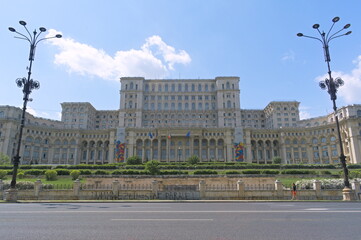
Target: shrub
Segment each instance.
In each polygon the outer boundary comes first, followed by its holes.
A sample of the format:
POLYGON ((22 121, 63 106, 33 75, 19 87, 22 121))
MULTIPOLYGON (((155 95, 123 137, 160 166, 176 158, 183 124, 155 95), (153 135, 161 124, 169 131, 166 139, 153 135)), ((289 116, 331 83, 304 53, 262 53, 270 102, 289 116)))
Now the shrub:
POLYGON ((48 170, 45 172, 46 180, 51 181, 53 181, 57 179, 57 175, 58 175, 57 171, 53 170, 48 170))
POLYGON ((93 173, 96 175, 108 175, 108 171, 104 170, 97 170, 93 173))
POLYGON ((148 173, 152 175, 156 175, 160 173, 159 166, 159 162, 155 160, 150 160, 152 161, 148 161, 145 165, 145 169, 148 173))
POLYGON ((66 169, 55 169, 55 171, 56 171, 58 175, 69 175, 70 174, 70 170, 66 169))
POLYGON ((23 179, 25 174, 24 173, 23 171, 19 171, 17 174, 17 176, 19 179, 23 179))
POLYGON ((193 165, 200 163, 199 162, 199 157, 195 155, 192 156, 187 159, 187 163, 193 165))
POLYGON ((281 157, 273 157, 272 162, 274 164, 281 164, 282 160, 281 157))
POLYGON ((5 170, 0 170, 0 179, 4 179, 7 174, 7 171, 5 170))
POLYGON ((192 173, 195 175, 217 175, 218 173, 218 172, 214 170, 203 169, 201 170, 197 170, 192 173))
POLYGON ((276 170, 264 170, 263 169, 262 174, 269 174, 276 175, 280 173, 280 171, 276 170))
POLYGON ((261 170, 243 170, 242 173, 245 174, 260 174, 261 172, 261 170))
POLYGON ((142 164, 142 159, 138 156, 131 156, 133 157, 129 157, 126 161, 126 164, 131 165, 135 165, 142 164))
POLYGON ((81 169, 79 170, 81 175, 91 175, 92 174, 91 170, 85 169, 81 169))
POLYGON ((227 170, 229 171, 225 171, 224 174, 228 175, 235 174, 241 174, 241 172, 240 171, 232 170, 227 170))
POLYGON ((283 174, 307 174, 316 175, 316 172, 311 170, 297 170, 291 169, 289 170, 284 170, 280 173, 283 174))
POLYGON ((81 173, 79 170, 72 170, 70 173, 71 178, 72 176, 72 180, 74 180, 78 179, 81 173))
POLYGON ((327 170, 324 170, 320 171, 320 174, 323 175, 329 175, 333 174, 329 171, 327 170))
POLYGON ((139 175, 140 173, 140 171, 136 170, 116 170, 111 173, 113 175, 139 175))
POLYGON ((163 175, 188 175, 188 171, 172 170, 163 170, 165 171, 160 171, 160 174, 163 175))
MULTIPOLYGON (((351 179, 356 178, 361 178, 361 171, 357 170, 352 170, 354 171, 349 171, 349 176, 351 179)), ((343 172, 342 170, 342 174, 339 175, 342 175, 343 178, 343 172)))
POLYGON ((36 176, 43 175, 45 172, 45 170, 35 169, 28 169, 30 170, 25 170, 24 174, 27 175, 31 175, 36 176))

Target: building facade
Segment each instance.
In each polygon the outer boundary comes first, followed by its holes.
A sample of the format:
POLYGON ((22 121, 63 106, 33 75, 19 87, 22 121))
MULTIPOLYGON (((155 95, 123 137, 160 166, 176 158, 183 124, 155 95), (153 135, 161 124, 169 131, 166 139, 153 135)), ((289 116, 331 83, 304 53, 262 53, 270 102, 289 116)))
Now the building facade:
MULTIPOLYGON (((139 77, 131 78, 121 78, 120 105, 119 110, 97 110, 88 102, 69 102, 61 103, 62 109, 61 121, 39 118, 27 113, 20 153, 22 164, 78 164, 82 163, 97 164, 120 162, 132 156, 139 156, 144 161, 155 159, 164 162, 182 162, 192 155, 196 155, 203 161, 240 161, 264 164, 271 163, 274 156, 281 156, 283 163, 309 163, 322 164, 339 162, 339 148, 334 114, 311 119, 299 120, 299 101, 272 101, 263 109, 241 109, 240 100, 239 77, 217 77, 213 79, 149 80, 139 77)), ((348 163, 361 163, 361 105, 349 105, 338 110, 344 150, 348 163)), ((0 106, 0 152, 12 157, 14 156, 19 132, 21 109, 10 106, 0 106)))

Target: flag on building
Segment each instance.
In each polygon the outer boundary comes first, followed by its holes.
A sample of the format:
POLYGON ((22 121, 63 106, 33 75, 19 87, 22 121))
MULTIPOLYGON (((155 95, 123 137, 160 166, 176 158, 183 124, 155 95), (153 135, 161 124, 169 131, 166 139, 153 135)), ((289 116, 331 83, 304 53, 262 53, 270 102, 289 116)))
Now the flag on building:
POLYGON ((169 134, 168 137, 168 139, 171 139, 171 134, 169 134))
POLYGON ((151 139, 153 138, 153 135, 150 131, 149 134, 148 134, 151 139))
POLYGON ((191 131, 188 131, 186 135, 186 137, 190 137, 191 131))

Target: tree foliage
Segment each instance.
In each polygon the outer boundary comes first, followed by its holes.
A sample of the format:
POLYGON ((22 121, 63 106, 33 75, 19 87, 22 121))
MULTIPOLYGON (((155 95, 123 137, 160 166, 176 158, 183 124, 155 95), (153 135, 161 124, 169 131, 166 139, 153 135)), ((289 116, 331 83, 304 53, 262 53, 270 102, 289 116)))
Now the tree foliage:
POLYGON ((10 157, 5 154, 1 153, 0 154, 0 165, 10 165, 11 161, 10 163, 10 157))
POLYGON ((277 157, 273 157, 272 162, 274 164, 281 164, 282 160, 281 157, 275 156, 277 157))
POLYGON ((142 159, 138 156, 134 156, 127 158, 126 163, 128 165, 137 165, 142 164, 142 159))
POLYGON ((148 173, 152 175, 156 175, 160 173, 159 164, 159 162, 155 160, 150 160, 152 161, 148 161, 145 165, 145 169, 148 173))

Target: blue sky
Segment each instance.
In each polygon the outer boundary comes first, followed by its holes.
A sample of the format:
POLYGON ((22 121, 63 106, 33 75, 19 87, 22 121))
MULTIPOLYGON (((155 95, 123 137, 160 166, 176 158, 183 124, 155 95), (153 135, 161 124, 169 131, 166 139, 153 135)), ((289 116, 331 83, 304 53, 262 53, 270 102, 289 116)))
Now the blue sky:
POLYGON ((40 117, 55 119, 60 119, 61 102, 90 102, 97 110, 114 110, 119 108, 119 78, 123 76, 140 76, 152 79, 183 79, 214 78, 218 76, 240 76, 241 109, 262 109, 271 101, 282 101, 295 100, 301 102, 301 118, 320 116, 332 112, 332 104, 326 91, 319 89, 318 81, 324 79, 327 69, 321 44, 315 40, 296 37, 298 32, 317 37, 317 33, 311 26, 319 22, 321 30, 328 31, 333 17, 338 16, 342 19, 335 25, 335 30, 342 28, 346 23, 351 23, 352 34, 332 41, 330 47, 333 78, 342 77, 346 84, 339 90, 337 103, 339 107, 351 104, 361 104, 361 16, 359 12, 361 8, 361 0, 340 1, 228 0, 134 0, 130 1, 114 0, 95 1, 85 0, 24 1, 14 0, 10 1, 0 0, 0 67, 1 78, 0 105, 22 106, 22 93, 15 83, 16 78, 27 76, 29 47, 28 42, 14 38, 14 34, 7 29, 11 26, 25 34, 25 30, 17 21, 25 20, 30 31, 43 26, 48 29, 47 34, 62 33, 63 38, 44 41, 38 44, 33 65, 32 78, 39 81, 41 85, 40 90, 34 90, 31 96, 34 100, 28 104, 30 112, 40 117))

